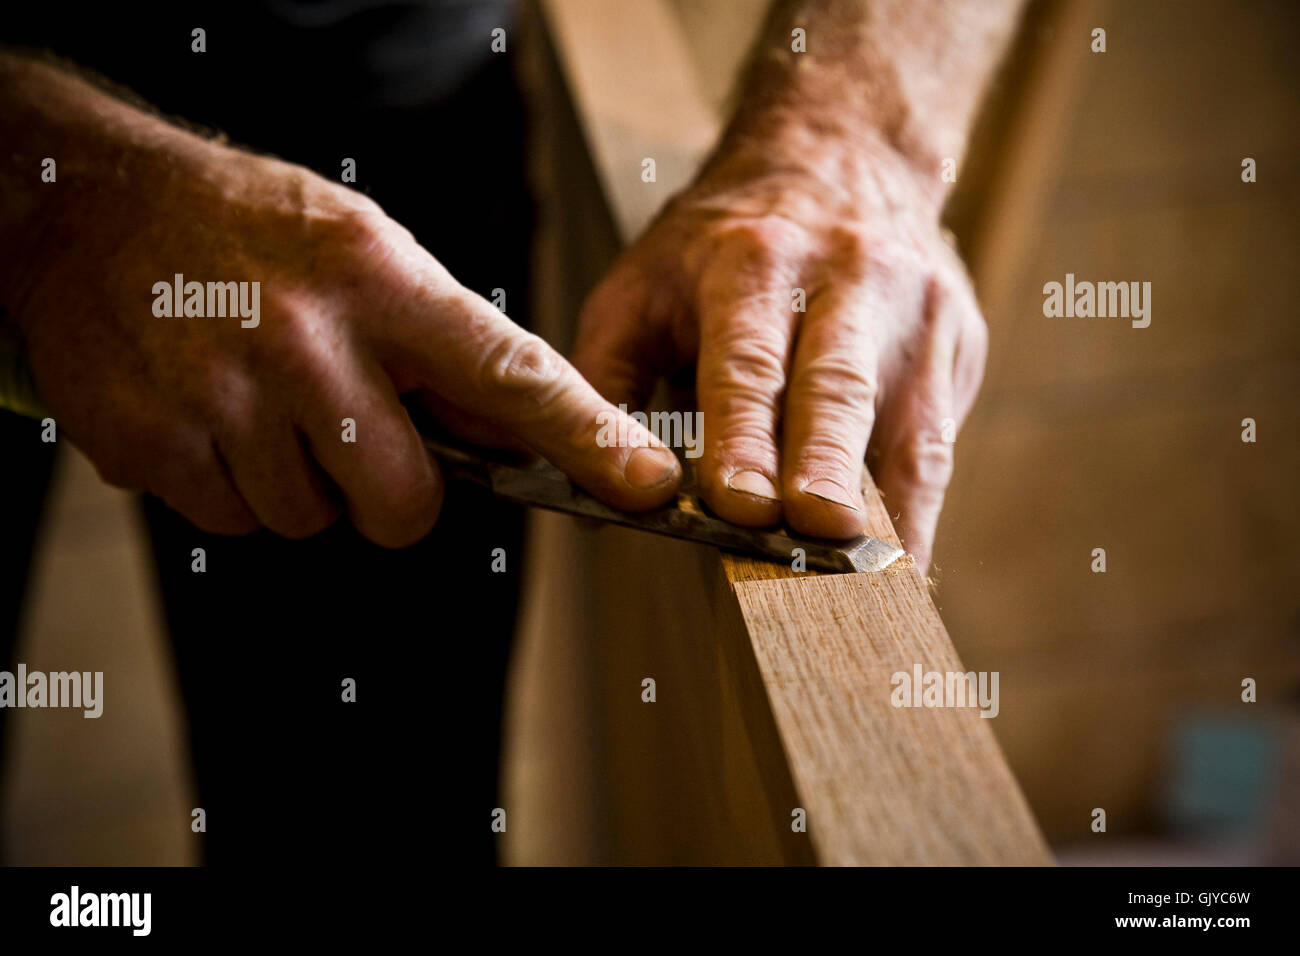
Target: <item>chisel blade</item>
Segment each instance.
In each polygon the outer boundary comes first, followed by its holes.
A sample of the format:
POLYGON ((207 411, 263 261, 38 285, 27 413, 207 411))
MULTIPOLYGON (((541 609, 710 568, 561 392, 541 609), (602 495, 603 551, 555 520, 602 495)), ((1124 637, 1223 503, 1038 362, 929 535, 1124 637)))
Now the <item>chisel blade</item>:
POLYGON ((795 549, 802 549, 807 568, 834 572, 871 572, 884 570, 905 554, 904 550, 866 534, 850 540, 836 541, 798 536, 783 528, 748 528, 734 525, 711 514, 696 493, 689 468, 675 501, 658 508, 641 512, 625 512, 602 503, 573 484, 562 472, 543 460, 527 465, 511 464, 453 443, 426 438, 425 444, 442 465, 447 478, 472 480, 490 489, 496 497, 520 504, 598 520, 603 522, 702 543, 788 563, 795 558, 795 549))

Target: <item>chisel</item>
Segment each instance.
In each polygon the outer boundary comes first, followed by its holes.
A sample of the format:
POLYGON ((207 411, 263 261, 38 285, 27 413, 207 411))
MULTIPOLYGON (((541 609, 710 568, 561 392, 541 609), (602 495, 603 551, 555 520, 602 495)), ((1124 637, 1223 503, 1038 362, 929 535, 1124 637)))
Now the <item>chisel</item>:
POLYGON ((755 529, 733 525, 711 514, 696 493, 692 470, 685 467, 683 483, 674 502, 646 512, 624 512, 608 506, 579 489, 561 472, 543 459, 523 466, 490 454, 426 435, 423 442, 438 461, 448 480, 468 480, 487 488, 499 499, 692 541, 788 563, 795 557, 794 548, 803 549, 807 568, 839 572, 882 571, 906 552, 867 534, 841 542, 797 536, 782 528, 755 529))
MULTIPOLYGON (((508 501, 697 542, 784 562, 792 562, 796 548, 803 550, 806 567, 822 571, 855 572, 883 570, 903 555, 904 551, 867 534, 841 542, 797 536, 784 529, 756 529, 733 525, 711 514, 696 492, 692 469, 684 462, 684 479, 675 501, 659 508, 637 513, 621 511, 606 505, 577 488, 562 472, 543 460, 522 466, 444 439, 424 437, 424 444, 441 464, 446 478, 472 481, 489 489, 495 496, 508 501)), ((19 352, 0 336, 0 406, 37 419, 44 415, 19 352)))

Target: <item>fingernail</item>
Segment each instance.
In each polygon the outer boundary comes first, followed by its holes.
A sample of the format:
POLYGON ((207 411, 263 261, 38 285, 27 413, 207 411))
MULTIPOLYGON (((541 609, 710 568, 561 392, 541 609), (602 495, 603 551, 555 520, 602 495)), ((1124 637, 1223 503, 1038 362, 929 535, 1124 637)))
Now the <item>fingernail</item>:
POLYGON ((805 493, 856 512, 860 511, 860 505, 838 484, 828 479, 819 479, 806 484, 801 490, 805 493))
POLYGON ((670 449, 660 447, 636 448, 629 457, 624 467, 624 477, 629 486, 639 489, 650 489, 667 483, 677 476, 679 468, 676 458, 670 449))
POLYGON ((779 495, 773 483, 764 475, 759 472, 751 470, 741 470, 728 477, 727 484, 731 490, 746 494, 769 501, 780 501, 779 495))

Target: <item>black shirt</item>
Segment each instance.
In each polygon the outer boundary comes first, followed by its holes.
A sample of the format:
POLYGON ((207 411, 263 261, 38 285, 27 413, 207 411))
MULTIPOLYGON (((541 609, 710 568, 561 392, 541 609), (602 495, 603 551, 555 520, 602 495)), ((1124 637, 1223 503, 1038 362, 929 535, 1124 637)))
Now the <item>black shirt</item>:
POLYGON ((360 110, 383 109, 409 110, 435 105, 449 96, 492 57, 493 30, 512 26, 512 0, 139 0, 127 3, 98 2, 45 2, 23 4, 0 19, 0 43, 50 50, 128 87, 165 112, 219 127, 239 139, 242 117, 276 115, 321 122, 360 110), (203 29, 206 52, 194 52, 194 29, 203 29))

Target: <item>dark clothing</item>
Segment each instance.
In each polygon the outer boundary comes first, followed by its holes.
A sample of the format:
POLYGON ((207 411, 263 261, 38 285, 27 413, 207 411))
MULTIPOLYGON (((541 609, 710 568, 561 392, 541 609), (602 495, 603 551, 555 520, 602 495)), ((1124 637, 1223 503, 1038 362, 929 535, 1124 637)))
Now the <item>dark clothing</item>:
POLYGON ((296 121, 337 122, 352 111, 395 108, 418 109, 436 104, 456 92, 493 57, 491 41, 494 28, 510 29, 513 0, 129 0, 121 3, 48 1, 6 10, 0 25, 0 43, 50 50, 133 90, 161 110, 199 122, 212 123, 241 138, 237 131, 247 120, 255 127, 267 116, 296 121), (193 31, 202 28, 205 52, 195 52, 193 31))
MULTIPOLYGON (((433 534, 417 546, 395 553, 369 545, 345 521, 314 539, 292 543, 263 531, 243 539, 203 534, 155 500, 145 502, 191 732, 201 804, 207 812, 206 856, 211 862, 249 864, 278 860, 341 865, 430 858, 451 863, 492 860, 503 675, 517 605, 523 516, 469 489, 453 486, 433 534), (491 572, 492 549, 507 549, 507 573, 491 572), (191 551, 205 548, 207 572, 191 572, 191 551), (356 704, 341 700, 346 678, 357 681, 356 704)), ((50 49, 130 88, 163 111, 222 130, 234 140, 306 166, 337 182, 343 158, 356 159, 357 187, 372 196, 465 284, 484 295, 503 287, 515 319, 525 302, 531 207, 523 176, 522 116, 508 57, 490 53, 491 30, 509 25, 509 3, 268 0, 264 2, 88 4, 82 12, 51 2, 0 25, 5 42, 50 49), (206 29, 206 53, 191 52, 194 27, 206 29)), ((20 460, 1 480, 9 508, 41 499, 47 462, 20 460)), ((13 562, 31 543, 26 525, 4 543, 13 562)), ((0 641, 12 637, 15 601, 0 607, 0 641)), ((16 562, 3 583, 22 580, 16 562)))

